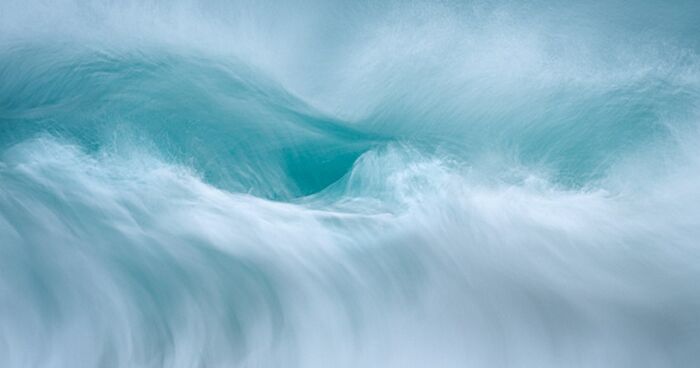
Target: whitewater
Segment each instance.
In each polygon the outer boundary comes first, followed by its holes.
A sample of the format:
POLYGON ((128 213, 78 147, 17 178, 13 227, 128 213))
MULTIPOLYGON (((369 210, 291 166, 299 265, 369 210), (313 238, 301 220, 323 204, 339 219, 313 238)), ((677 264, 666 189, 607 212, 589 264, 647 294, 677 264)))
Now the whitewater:
POLYGON ((700 5, 695 1, 590 1, 575 3, 548 1, 383 1, 55 0, 1 0, 0 5, 0 367, 208 367, 697 367, 700 345, 700 5))

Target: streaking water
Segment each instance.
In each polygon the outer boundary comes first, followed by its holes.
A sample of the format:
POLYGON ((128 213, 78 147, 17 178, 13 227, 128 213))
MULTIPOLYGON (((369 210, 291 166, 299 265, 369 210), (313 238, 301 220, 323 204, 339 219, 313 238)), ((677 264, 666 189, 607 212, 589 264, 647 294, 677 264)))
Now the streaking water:
POLYGON ((281 4, 252 1, 5 1, 0 4, 0 367, 691 367, 697 364, 700 336, 700 2, 592 1, 581 5, 546 2, 363 2, 294 1, 281 4))

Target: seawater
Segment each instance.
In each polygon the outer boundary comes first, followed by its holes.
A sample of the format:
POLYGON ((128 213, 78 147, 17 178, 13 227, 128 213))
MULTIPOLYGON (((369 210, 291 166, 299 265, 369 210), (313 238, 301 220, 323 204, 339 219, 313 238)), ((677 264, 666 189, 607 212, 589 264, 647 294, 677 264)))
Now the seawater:
POLYGON ((542 1, 286 1, 4 1, 0 5, 0 367, 690 367, 697 364, 700 340, 700 4, 693 1, 592 1, 576 4, 542 1))

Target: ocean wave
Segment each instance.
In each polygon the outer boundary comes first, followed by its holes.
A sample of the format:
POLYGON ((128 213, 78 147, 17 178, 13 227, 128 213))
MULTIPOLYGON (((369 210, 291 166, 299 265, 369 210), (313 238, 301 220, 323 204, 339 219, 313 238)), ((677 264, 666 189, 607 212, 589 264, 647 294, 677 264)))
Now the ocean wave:
POLYGON ((660 4, 645 1, 632 11, 625 4, 597 2, 565 9, 557 4, 386 2, 296 2, 288 4, 241 2, 94 2, 9 2, 0 6, 0 89, 0 363, 8 367, 240 367, 690 366, 700 345, 698 330, 700 235, 699 69, 696 6, 690 1, 659 15, 660 4), (652 21, 674 21, 666 27, 639 26, 652 21))

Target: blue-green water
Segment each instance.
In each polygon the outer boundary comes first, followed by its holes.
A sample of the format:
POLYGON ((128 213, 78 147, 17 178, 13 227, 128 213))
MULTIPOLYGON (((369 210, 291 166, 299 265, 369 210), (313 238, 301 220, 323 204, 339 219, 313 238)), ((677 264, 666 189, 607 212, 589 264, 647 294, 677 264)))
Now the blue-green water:
POLYGON ((697 364, 700 339, 700 2, 592 1, 575 5, 551 2, 295 1, 282 3, 251 1, 5 1, 0 4, 0 367, 691 367, 697 364))

